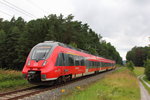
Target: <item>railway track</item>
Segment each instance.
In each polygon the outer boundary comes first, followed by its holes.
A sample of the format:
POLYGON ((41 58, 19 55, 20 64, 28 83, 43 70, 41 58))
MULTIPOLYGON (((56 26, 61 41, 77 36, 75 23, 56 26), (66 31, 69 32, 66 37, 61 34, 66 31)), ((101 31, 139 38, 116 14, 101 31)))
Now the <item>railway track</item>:
POLYGON ((25 97, 31 95, 35 94, 41 91, 41 90, 44 90, 44 88, 42 89, 41 86, 36 86, 32 87, 19 90, 9 92, 5 93, 1 93, 0 96, 0 100, 14 100, 25 97))
MULTIPOLYGON (((0 100, 17 100, 25 97, 29 97, 29 96, 33 95, 46 91, 58 88, 65 85, 70 84, 83 79, 89 78, 95 76, 97 76, 92 74, 90 75, 89 75, 78 78, 72 80, 63 84, 54 85, 46 86, 37 86, 29 88, 18 90, 10 92, 5 93, 1 93, 0 96, 0 100)), ((109 73, 110 71, 106 72, 104 73, 109 73)), ((103 73, 102 71, 101 73, 103 73)))

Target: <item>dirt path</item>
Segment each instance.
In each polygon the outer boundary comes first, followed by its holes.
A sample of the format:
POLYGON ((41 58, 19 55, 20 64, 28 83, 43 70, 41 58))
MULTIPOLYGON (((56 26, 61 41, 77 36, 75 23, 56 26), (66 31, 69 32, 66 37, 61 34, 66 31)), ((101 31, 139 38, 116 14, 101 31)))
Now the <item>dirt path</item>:
POLYGON ((141 100, 150 100, 150 95, 149 94, 141 82, 139 81, 140 88, 141 92, 141 100))

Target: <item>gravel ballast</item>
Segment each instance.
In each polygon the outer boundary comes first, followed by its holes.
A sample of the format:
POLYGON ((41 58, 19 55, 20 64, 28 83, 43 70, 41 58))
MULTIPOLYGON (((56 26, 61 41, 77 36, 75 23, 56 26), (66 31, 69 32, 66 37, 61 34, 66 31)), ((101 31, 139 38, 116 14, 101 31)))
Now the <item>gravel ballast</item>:
POLYGON ((40 93, 32 96, 23 98, 24 99, 18 99, 21 100, 56 100, 60 99, 61 96, 65 94, 69 93, 69 91, 73 91, 77 86, 82 86, 89 85, 91 83, 103 78, 106 74, 109 74, 113 72, 115 70, 110 70, 112 71, 105 72, 95 75, 91 76, 91 77, 80 80, 69 84, 67 84, 58 88, 50 90, 43 92, 40 93))

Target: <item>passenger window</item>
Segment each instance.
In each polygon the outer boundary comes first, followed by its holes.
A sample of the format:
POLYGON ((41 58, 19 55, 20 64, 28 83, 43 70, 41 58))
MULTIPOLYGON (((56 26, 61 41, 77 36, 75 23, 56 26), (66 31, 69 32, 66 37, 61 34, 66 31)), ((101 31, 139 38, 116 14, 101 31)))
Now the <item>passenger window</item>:
POLYGON ((69 66, 74 66, 74 59, 73 55, 69 55, 68 58, 69 56, 69 66))
POLYGON ((102 67, 104 67, 104 63, 102 61, 102 67))
POLYGON ((64 64, 65 66, 69 66, 69 55, 64 53, 64 64))
POLYGON ((85 66, 84 56, 83 58, 82 56, 81 62, 81 66, 85 66))
POLYGON ((80 64, 80 58, 78 56, 74 56, 75 64, 75 66, 79 66, 80 64))
POLYGON ((64 66, 64 60, 63 53, 60 53, 57 58, 56 65, 57 66, 64 66))
POLYGON ((90 68, 90 63, 87 59, 86 61, 86 64, 87 68, 90 68))

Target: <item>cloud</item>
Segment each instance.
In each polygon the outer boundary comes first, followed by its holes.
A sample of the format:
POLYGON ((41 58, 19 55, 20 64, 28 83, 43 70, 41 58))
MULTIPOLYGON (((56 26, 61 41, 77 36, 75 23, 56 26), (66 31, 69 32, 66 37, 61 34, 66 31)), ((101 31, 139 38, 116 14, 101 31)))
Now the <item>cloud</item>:
MULTIPOLYGON (((61 13, 65 16, 72 14, 75 16, 75 20, 78 20, 83 22, 84 23, 88 23, 93 30, 97 33, 102 35, 102 37, 112 44, 113 45, 114 45, 124 59, 125 59, 126 52, 130 50, 132 47, 137 46, 145 46, 149 44, 148 37, 150 37, 150 27, 149 29, 150 23, 150 0, 35 0, 37 1, 31 0, 10 0, 8 1, 19 7, 33 14, 37 17, 39 18, 45 16, 43 15, 55 14, 59 15, 61 13)), ((32 19, 34 19, 27 16, 7 7, 2 4, 0 4, 0 8, 4 11, 12 15, 12 16, 15 15, 16 17, 21 16, 26 20, 28 21, 32 19)), ((1 17, 5 19, 11 19, 10 15, 9 17, 5 15, 0 12, 1 17)))
POLYGON ((77 19, 81 20, 84 22, 88 23, 96 32, 97 33, 101 34, 105 40, 112 43, 120 53, 124 60, 125 58, 126 52, 130 50, 132 47, 137 46, 143 46, 148 45, 148 39, 150 30, 149 25, 150 27, 150 17, 149 19, 150 13, 150 2, 149 0, 145 0, 141 2, 141 0, 94 0, 86 2, 86 0, 74 0, 74 6, 76 10, 74 13, 75 13, 77 19))

